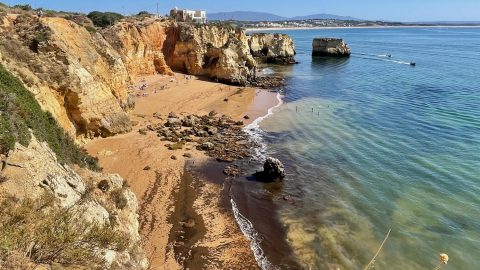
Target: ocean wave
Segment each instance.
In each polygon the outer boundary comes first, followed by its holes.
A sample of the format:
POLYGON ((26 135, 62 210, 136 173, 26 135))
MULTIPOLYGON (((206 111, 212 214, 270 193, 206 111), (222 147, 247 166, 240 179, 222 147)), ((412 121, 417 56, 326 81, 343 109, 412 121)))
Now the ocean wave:
POLYGON ((266 145, 263 140, 263 132, 260 128, 260 123, 264 120, 272 115, 274 110, 279 107, 283 104, 282 97, 278 92, 276 97, 278 101, 277 105, 274 106, 268 109, 267 113, 263 116, 257 118, 250 124, 244 127, 244 132, 248 134, 254 142, 256 142, 259 146, 254 149, 255 153, 253 159, 260 160, 264 160, 266 157, 266 145))
MULTIPOLYGON (((234 200, 231 199, 232 210, 236 221, 242 232, 250 241, 253 254, 258 265, 263 270, 275 270, 279 269, 270 263, 260 245, 261 239, 250 221, 240 213, 234 200)), ((244 127, 244 131, 250 136, 252 140, 258 144, 259 146, 254 149, 255 153, 253 159, 263 161, 266 157, 266 150, 267 146, 263 140, 263 132, 260 128, 260 123, 274 113, 274 109, 277 108, 283 104, 282 97, 278 92, 276 96, 278 102, 276 105, 268 109, 267 113, 263 116, 257 118, 250 124, 244 127)))
POLYGON ((234 200, 231 199, 232 210, 235 218, 243 234, 250 240, 251 244, 251 248, 257 263, 262 270, 275 270, 279 269, 270 263, 264 252, 261 247, 260 242, 261 244, 261 239, 250 221, 240 213, 234 200))

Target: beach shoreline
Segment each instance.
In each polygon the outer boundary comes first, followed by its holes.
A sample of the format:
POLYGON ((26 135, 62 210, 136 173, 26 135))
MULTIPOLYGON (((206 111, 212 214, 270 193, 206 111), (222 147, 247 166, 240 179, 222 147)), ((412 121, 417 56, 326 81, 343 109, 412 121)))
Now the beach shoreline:
MULTIPOLYGON (((241 232, 234 218, 233 213, 223 206, 220 199, 223 187, 223 183, 213 183, 202 178, 195 171, 207 162, 214 160, 201 151, 197 150, 193 143, 187 143, 184 149, 168 150, 166 141, 161 141, 155 132, 142 132, 148 127, 166 120, 158 119, 159 115, 165 116, 171 112, 181 115, 206 115, 211 111, 215 111, 220 115, 227 115, 237 121, 243 120, 246 125, 269 113, 268 110, 278 104, 277 93, 250 88, 231 86, 202 80, 198 78, 177 74, 173 77, 156 75, 140 77, 136 81, 136 86, 147 84, 147 91, 134 90, 136 107, 129 115, 135 125, 132 132, 108 138, 95 139, 85 145, 88 152, 99 159, 100 164, 106 172, 119 174, 126 180, 138 199, 140 207, 139 215, 142 238, 153 269, 180 269, 185 265, 192 266, 199 262, 208 262, 208 267, 221 268, 221 264, 227 264, 234 269, 240 269, 246 263, 256 267, 249 241, 241 232), (180 258, 176 253, 180 238, 186 235, 171 235, 172 229, 177 230, 184 228, 187 232, 191 223, 200 233, 185 234, 196 238, 189 245, 195 253, 193 258, 180 258), (187 187, 195 184, 195 194, 187 187), (199 256, 207 256, 209 260, 199 260, 199 256), (194 216, 191 221, 184 216, 194 216), (178 209, 185 212, 179 214, 178 209)), ((190 254, 184 248, 180 254, 190 254)))
POLYGON ((246 28, 245 31, 248 32, 274 31, 278 30, 282 31, 289 30, 313 30, 346 29, 390 29, 413 28, 480 28, 480 25, 435 25, 425 26, 415 25, 409 26, 406 25, 402 26, 360 26, 356 27, 352 26, 346 27, 281 27, 275 28, 277 27, 259 28, 246 28))

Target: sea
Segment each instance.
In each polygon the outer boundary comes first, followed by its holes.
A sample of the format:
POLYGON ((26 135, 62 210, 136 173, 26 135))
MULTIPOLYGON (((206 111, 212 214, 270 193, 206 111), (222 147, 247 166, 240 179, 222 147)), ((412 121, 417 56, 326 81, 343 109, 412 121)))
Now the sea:
MULTIPOLYGON (((478 270, 480 255, 480 28, 408 28, 288 30, 269 31, 288 34, 295 40, 298 64, 289 66, 269 66, 265 73, 285 76, 286 84, 279 97, 282 102, 265 116, 246 128, 261 145, 255 158, 259 161, 270 155, 280 159, 286 167, 287 176, 283 183, 269 184, 256 182, 251 176, 236 180, 232 186, 232 204, 235 216, 242 230, 252 240, 252 248, 261 269, 364 269, 378 252, 371 269, 407 270, 414 269, 435 269, 439 264, 439 254, 449 254, 448 265, 439 265, 444 269, 478 270), (316 37, 342 37, 352 49, 350 58, 311 57, 312 41, 316 37)), ((248 165, 251 174, 260 167, 248 165)))

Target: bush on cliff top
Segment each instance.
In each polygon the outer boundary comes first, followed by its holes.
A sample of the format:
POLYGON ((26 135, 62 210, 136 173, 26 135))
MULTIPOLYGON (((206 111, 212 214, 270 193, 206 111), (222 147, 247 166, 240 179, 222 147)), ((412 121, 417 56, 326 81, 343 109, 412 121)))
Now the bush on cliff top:
POLYGON ((105 13, 97 11, 93 11, 87 15, 88 18, 92 20, 93 24, 98 27, 105 27, 113 25, 116 22, 122 19, 123 19, 124 16, 120 14, 112 12, 105 12, 105 13))
POLYGON ((55 265, 62 269, 69 267, 76 269, 105 269, 105 262, 100 251, 104 250, 125 251, 128 246, 128 239, 124 234, 114 231, 109 225, 100 225, 91 222, 79 221, 81 214, 69 208, 65 209, 56 207, 54 197, 46 194, 37 200, 27 199, 19 201, 13 198, 8 198, 0 202, 0 269, 30 269, 29 265, 55 265))
POLYGON ((0 64, 0 154, 6 154, 9 150, 13 150, 16 142, 27 147, 31 139, 32 132, 39 141, 47 142, 49 146, 55 153, 59 162, 63 164, 75 164, 95 170, 100 170, 96 160, 90 156, 73 141, 58 124, 51 114, 42 110, 32 93, 25 88, 21 82, 10 73, 0 64))

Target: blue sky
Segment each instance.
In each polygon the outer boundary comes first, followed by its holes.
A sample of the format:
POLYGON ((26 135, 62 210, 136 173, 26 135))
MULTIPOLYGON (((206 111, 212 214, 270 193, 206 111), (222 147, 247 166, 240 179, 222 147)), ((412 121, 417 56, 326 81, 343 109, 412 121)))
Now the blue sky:
POLYGON ((272 13, 283 16, 289 16, 306 15, 318 13, 327 13, 350 16, 366 19, 377 19, 401 21, 430 21, 434 20, 467 21, 480 21, 480 0, 287 0, 167 0, 160 1, 136 0, 36 0, 0 0, 0 1, 10 5, 22 3, 28 3, 35 7, 42 7, 59 10, 88 12, 94 10, 106 10, 129 14, 143 10, 155 12, 158 1, 161 13, 165 14, 172 7, 177 6, 181 8, 203 9, 209 12, 232 11, 258 11, 272 13))

